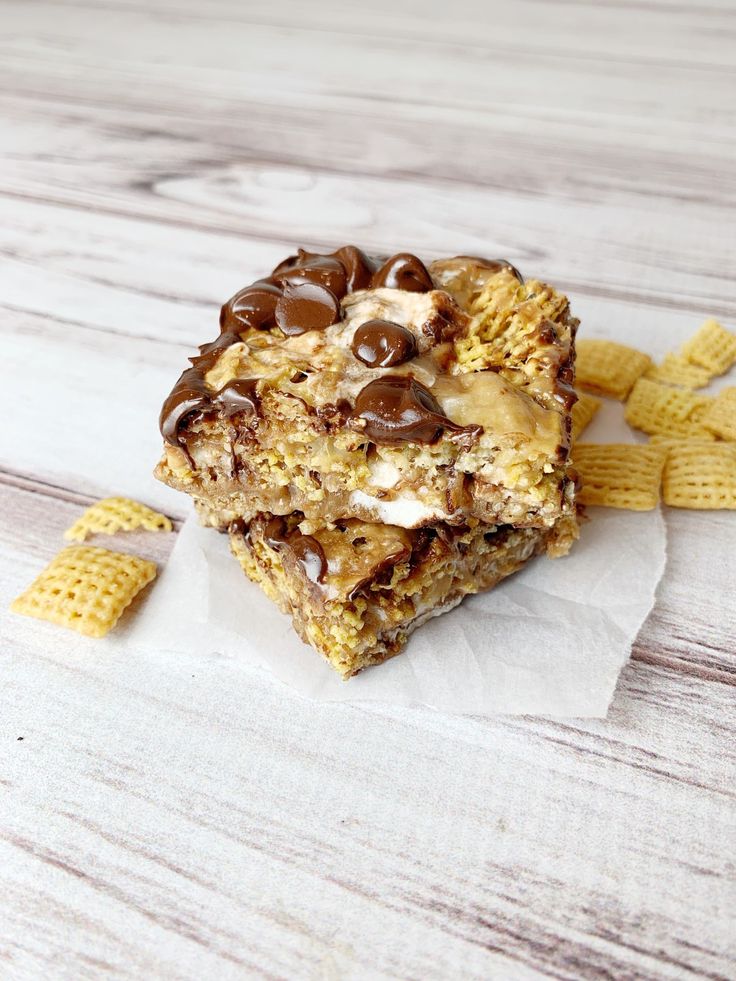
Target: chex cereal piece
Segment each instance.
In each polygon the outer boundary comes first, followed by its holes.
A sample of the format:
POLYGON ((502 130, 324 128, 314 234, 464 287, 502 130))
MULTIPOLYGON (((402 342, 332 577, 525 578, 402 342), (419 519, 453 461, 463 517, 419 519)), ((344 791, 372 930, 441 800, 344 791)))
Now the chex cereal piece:
POLYGON ((663 383, 692 390, 702 388, 708 384, 712 376, 708 369, 692 363, 678 353, 670 353, 665 356, 662 363, 651 368, 646 372, 645 377, 663 383))
POLYGON ((155 563, 130 555, 90 546, 71 546, 62 550, 19 597, 10 605, 13 612, 46 620, 93 637, 102 637, 115 625, 125 609, 142 589, 156 577, 155 563))
POLYGON ((709 431, 724 440, 736 441, 736 387, 729 387, 717 394, 707 408, 702 417, 702 425, 709 431))
POLYGON ((583 339, 576 342, 576 381, 578 385, 595 393, 608 396, 620 400, 625 400, 637 379, 653 365, 649 356, 633 348, 607 340, 583 339))
POLYGON ((169 518, 136 501, 122 497, 112 497, 98 501, 89 507, 84 513, 63 535, 66 540, 83 542, 89 535, 98 533, 112 535, 122 531, 130 531, 140 528, 150 531, 172 531, 172 525, 169 518))
POLYGON ((661 434, 668 437, 687 436, 708 439, 710 434, 702 426, 702 419, 711 401, 709 397, 696 394, 656 382, 646 378, 640 378, 636 383, 626 404, 625 419, 633 427, 650 434, 661 434))
POLYGON ((669 448, 663 479, 663 495, 666 504, 675 507, 694 509, 736 509, 736 444, 726 443, 708 443, 683 441, 669 448))
POLYGON ((573 466, 580 476, 582 486, 577 495, 579 503, 637 510, 651 510, 659 503, 662 471, 668 450, 665 446, 625 444, 576 444, 573 453, 573 466))
POLYGON ((712 376, 724 374, 736 361, 736 335, 725 328, 714 319, 708 319, 699 329, 680 349, 681 353, 687 360, 708 370, 712 376))
POLYGON ((602 403, 600 399, 586 393, 581 393, 571 411, 572 423, 572 441, 576 442, 599 410, 602 403))

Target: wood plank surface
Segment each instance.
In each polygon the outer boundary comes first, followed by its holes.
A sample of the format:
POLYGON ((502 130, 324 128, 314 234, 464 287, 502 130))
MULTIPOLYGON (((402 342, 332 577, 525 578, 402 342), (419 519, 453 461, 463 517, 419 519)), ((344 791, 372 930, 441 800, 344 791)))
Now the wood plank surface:
MULTIPOLYGON (((298 245, 331 246, 354 240, 374 249, 501 254, 568 291, 588 336, 641 336, 640 347, 661 356, 711 314, 736 328, 736 8, 731 0, 682 0, 375 2, 368 4, 167 0, 4 0, 0 9, 0 298, 6 418, 0 437, 0 608, 59 550, 62 532, 91 500, 125 492, 183 518, 184 502, 150 475, 161 444, 155 422, 162 398, 193 347, 214 334, 219 303, 298 245)), ((0 978, 417 978, 733 978, 736 974, 736 723, 736 515, 665 510, 669 553, 655 608, 638 636, 606 721, 451 717, 419 709, 313 703, 223 657, 144 652, 131 647, 124 627, 102 644, 2 613, 0 658, 0 978)), ((164 563, 174 537, 140 533, 119 544, 164 563)))

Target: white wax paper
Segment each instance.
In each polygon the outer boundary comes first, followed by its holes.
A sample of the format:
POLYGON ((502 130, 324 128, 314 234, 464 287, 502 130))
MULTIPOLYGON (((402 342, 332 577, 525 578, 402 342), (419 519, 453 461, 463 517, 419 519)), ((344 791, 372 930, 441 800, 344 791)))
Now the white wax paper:
MULTIPOLYGON (((244 575, 229 551, 227 536, 199 527, 193 515, 184 525, 163 574, 128 636, 135 645, 192 653, 228 655, 248 667, 267 670, 302 695, 320 700, 428 705, 444 712, 475 715, 534 714, 556 717, 604 717, 632 643, 653 604, 656 587, 665 567, 666 533, 660 510, 642 513, 595 508, 570 555, 554 561, 541 556, 490 592, 467 598, 459 607, 426 623, 412 635, 404 653, 345 682, 313 651, 299 640, 287 618, 244 575)), ((618 404, 606 403, 585 438, 595 442, 633 441, 618 404)))

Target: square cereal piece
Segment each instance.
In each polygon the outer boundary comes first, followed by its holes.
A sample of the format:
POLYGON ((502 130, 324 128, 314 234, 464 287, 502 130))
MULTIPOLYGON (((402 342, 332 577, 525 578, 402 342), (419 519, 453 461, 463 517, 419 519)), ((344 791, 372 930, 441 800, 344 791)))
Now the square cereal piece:
POLYGON ((710 432, 724 440, 736 441, 736 387, 732 386, 723 390, 715 396, 712 402, 707 408, 702 418, 702 425, 710 432))
POLYGON ((683 344, 680 350, 682 355, 693 364, 701 366, 709 371, 712 376, 724 374, 736 361, 736 335, 725 328, 714 319, 708 319, 690 339, 683 344))
POLYGON ((142 528, 149 531, 172 531, 172 526, 169 518, 136 501, 122 497, 112 497, 98 501, 89 507, 84 513, 63 535, 66 540, 83 542, 89 535, 96 534, 113 535, 121 531, 130 531, 142 528))
POLYGON ((705 443, 682 441, 669 448, 663 479, 663 494, 665 503, 673 507, 704 510, 717 509, 736 509, 736 444, 726 443, 705 443))
POLYGON ((623 444, 576 444, 573 454, 573 466, 580 476, 582 486, 577 496, 578 502, 588 505, 596 505, 634 510, 651 510, 658 504, 662 471, 668 450, 666 446, 623 444))
POLYGON ((636 383, 626 404, 625 411, 626 421, 633 427, 651 435, 658 434, 670 437, 690 436, 708 440, 711 436, 702 424, 702 419, 711 401, 709 397, 660 384, 647 378, 640 378, 636 383))
POLYGON ((123 612, 136 596, 156 575, 155 563, 130 555, 90 546, 72 546, 61 551, 22 594, 10 605, 13 612, 46 620, 92 637, 102 637, 115 625, 123 612))
POLYGON ((712 376, 706 368, 693 364, 681 355, 676 353, 670 353, 665 356, 662 363, 651 368, 646 372, 645 377, 666 384, 691 390, 702 388, 708 384, 712 376))
POLYGON ((576 380, 578 385, 597 394, 608 396, 620 400, 625 400, 637 379, 653 365, 649 356, 633 348, 607 340, 583 339, 576 342, 576 380))
POLYGON ((601 400, 587 393, 580 393, 571 413, 572 419, 572 442, 576 442, 599 410, 601 405, 601 400))

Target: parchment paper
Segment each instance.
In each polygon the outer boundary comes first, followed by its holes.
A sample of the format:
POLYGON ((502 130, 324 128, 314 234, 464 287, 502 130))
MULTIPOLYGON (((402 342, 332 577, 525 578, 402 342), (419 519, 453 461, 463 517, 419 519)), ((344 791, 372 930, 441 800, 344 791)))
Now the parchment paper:
MULTIPOLYGON (((539 558, 491 592, 466 599, 460 607, 425 624, 413 634, 403 654, 346 682, 295 636, 289 621, 242 572, 229 550, 227 536, 199 527, 193 515, 184 525, 163 574, 128 636, 137 646, 231 657, 246 666, 266 670, 304 696, 327 701, 377 701, 388 704, 419 704, 458 714, 536 714, 557 717, 604 717, 632 643, 653 604, 656 587, 665 565, 666 533, 660 510, 642 513, 589 508, 589 519, 570 555, 558 560, 539 558)), ((607 403, 585 437, 591 442, 634 441, 617 403, 607 403)))

